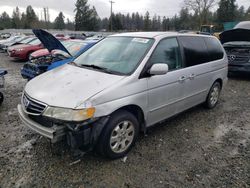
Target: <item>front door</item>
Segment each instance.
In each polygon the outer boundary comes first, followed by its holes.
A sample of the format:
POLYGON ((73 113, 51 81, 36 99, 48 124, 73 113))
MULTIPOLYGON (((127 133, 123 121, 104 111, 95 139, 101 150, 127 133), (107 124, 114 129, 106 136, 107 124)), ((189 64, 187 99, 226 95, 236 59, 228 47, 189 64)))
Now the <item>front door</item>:
POLYGON ((166 38, 159 42, 159 43, 152 55, 148 63, 152 64, 163 63, 168 64, 169 68, 169 72, 164 75, 158 75, 152 76, 148 78, 148 105, 147 124, 148 126, 152 125, 173 115, 177 113, 177 107, 182 103, 183 93, 183 89, 185 84, 184 75, 181 53, 180 52, 179 45, 176 38, 166 38))

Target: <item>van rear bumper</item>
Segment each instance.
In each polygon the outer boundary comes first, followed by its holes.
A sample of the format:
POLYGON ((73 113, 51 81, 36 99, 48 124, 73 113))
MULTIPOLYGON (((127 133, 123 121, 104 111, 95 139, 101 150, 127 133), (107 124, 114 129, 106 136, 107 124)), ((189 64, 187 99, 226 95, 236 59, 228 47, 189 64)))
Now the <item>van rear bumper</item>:
POLYGON ((65 137, 66 133, 66 127, 64 126, 59 126, 55 125, 52 127, 51 128, 45 127, 32 120, 28 117, 23 110, 21 105, 19 104, 17 107, 19 116, 22 122, 28 127, 34 131, 42 135, 43 136, 48 138, 52 140, 50 141, 53 143, 57 142, 61 140, 65 137))

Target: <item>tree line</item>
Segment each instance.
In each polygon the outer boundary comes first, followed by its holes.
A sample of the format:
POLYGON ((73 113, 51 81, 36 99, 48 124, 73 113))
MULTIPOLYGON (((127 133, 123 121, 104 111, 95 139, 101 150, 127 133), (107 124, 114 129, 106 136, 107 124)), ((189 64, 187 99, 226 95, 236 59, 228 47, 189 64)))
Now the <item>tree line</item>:
POLYGON ((12 16, 10 16, 4 11, 0 16, 0 28, 5 29, 11 28, 20 29, 40 28, 53 29, 58 29, 62 30, 64 29, 82 31, 97 31, 104 30, 109 31, 112 23, 112 27, 113 31, 156 31, 179 30, 198 30, 201 24, 214 24, 222 26, 223 22, 250 20, 250 7, 246 8, 243 6, 239 7, 236 3, 236 0, 220 0, 217 4, 217 0, 184 0, 184 5, 178 13, 172 17, 160 16, 156 14, 152 15, 147 11, 144 15, 137 13, 139 12, 125 14, 119 13, 114 13, 108 18, 100 18, 95 8, 90 6, 87 0, 77 0, 75 6, 75 19, 73 23, 69 19, 65 20, 65 17, 61 11, 53 22, 46 22, 38 18, 32 6, 28 6, 22 14, 17 6, 13 11, 12 16), (216 11, 212 11, 214 6, 218 7, 216 11))

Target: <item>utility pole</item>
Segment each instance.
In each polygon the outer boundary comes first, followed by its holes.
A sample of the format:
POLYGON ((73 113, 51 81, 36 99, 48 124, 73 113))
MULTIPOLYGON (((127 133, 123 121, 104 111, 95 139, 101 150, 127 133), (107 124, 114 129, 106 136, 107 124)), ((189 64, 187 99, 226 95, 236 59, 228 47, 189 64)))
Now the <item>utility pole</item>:
POLYGON ((111 10, 110 23, 110 29, 112 33, 113 27, 112 19, 113 9, 113 5, 115 2, 111 0, 110 2, 111 6, 111 10))
POLYGON ((44 8, 44 18, 46 26, 46 27, 48 30, 50 18, 49 11, 48 7, 44 7, 43 10, 44 8))

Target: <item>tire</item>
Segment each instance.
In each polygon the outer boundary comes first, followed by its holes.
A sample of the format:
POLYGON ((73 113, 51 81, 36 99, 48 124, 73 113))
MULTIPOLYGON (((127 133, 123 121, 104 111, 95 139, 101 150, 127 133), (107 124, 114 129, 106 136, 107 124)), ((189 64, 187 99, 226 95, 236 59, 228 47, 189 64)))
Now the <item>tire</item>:
POLYGON ((139 130, 139 125, 138 121, 134 115, 129 112, 124 110, 120 110, 111 115, 110 119, 107 124, 104 128, 102 134, 101 134, 96 148, 98 153, 108 158, 113 159, 121 158, 125 156, 131 149, 135 143, 139 130))
POLYGON ((213 109, 218 103, 221 90, 221 84, 219 82, 215 82, 212 86, 210 90, 206 100, 205 105, 208 109, 213 109))
POLYGON ((3 103, 4 97, 3 93, 1 91, 0 93, 0 105, 3 103))

